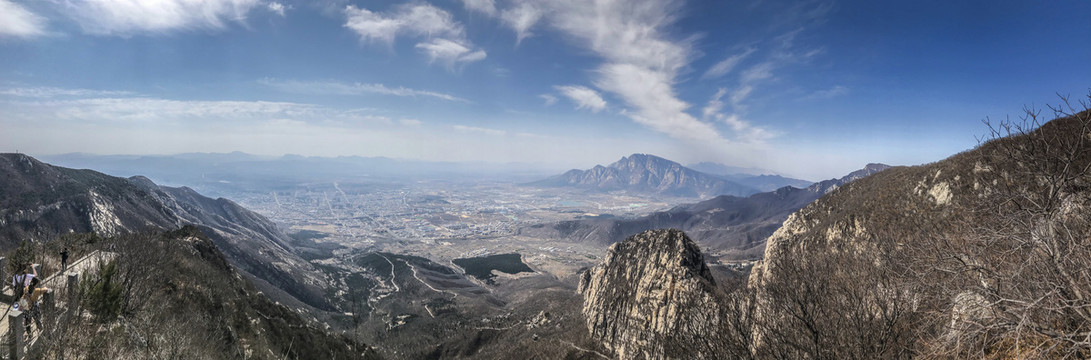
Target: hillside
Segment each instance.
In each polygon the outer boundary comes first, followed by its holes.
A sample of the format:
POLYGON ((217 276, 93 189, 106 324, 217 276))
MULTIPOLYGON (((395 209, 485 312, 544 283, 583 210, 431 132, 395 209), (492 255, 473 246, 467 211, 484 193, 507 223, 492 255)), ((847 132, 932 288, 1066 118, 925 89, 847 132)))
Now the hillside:
POLYGON ((207 198, 188 188, 161 187, 142 177, 126 179, 110 176, 91 170, 77 170, 49 165, 22 154, 0 154, 0 250, 10 250, 24 240, 45 241, 62 234, 92 232, 105 236, 110 236, 148 231, 173 229, 189 224, 196 225, 210 237, 240 271, 250 276, 261 289, 280 301, 298 301, 322 309, 331 308, 316 285, 323 281, 311 265, 295 254, 289 245, 291 240, 267 219, 228 200, 207 198))
POLYGON ((71 236, 58 240, 79 254, 101 249, 115 249, 117 256, 111 263, 102 265, 99 271, 85 274, 80 313, 56 325, 48 324, 42 342, 32 355, 38 358, 60 357, 81 359, 164 358, 221 359, 236 358, 259 359, 378 359, 377 354, 368 346, 341 335, 333 335, 289 308, 269 299, 236 271, 213 242, 195 227, 189 226, 174 231, 123 235, 109 238, 93 236, 71 236))
POLYGON ((1035 114, 1028 115, 1028 122, 995 124, 994 139, 974 149, 928 165, 891 169, 842 187, 792 215, 768 241, 763 265, 756 267, 750 282, 768 322, 753 324, 764 347, 756 349, 794 358, 891 358, 914 357, 963 358, 1082 358, 1091 353, 1089 313, 1091 288, 1091 223, 1091 113, 1085 111, 1040 124, 1035 114))
POLYGON ((591 242, 603 244, 614 244, 645 230, 671 228, 683 230, 694 240, 711 251, 724 251, 727 256, 735 258, 756 258, 762 255, 766 238, 779 228, 788 215, 830 191, 850 182, 884 170, 890 167, 882 164, 869 164, 863 168, 841 178, 823 181, 804 188, 785 187, 774 191, 755 194, 747 197, 721 196, 694 204, 682 205, 669 210, 633 219, 599 218, 564 221, 558 223, 534 225, 520 230, 520 234, 548 238, 556 238, 574 242, 591 242))
POLYGON ((686 236, 649 231, 616 244, 602 264, 583 275, 584 308, 590 335, 620 358, 712 357, 761 359, 1056 358, 1087 358, 1091 353, 1091 272, 1091 151, 1091 110, 1040 123, 1032 112, 1025 123, 996 123, 991 141, 936 163, 885 170, 838 187, 791 215, 768 240, 763 261, 753 268, 747 281, 740 283, 728 276, 719 287, 681 285, 703 271, 696 255, 673 261, 671 256, 699 253, 692 250, 652 251, 659 240, 686 236), (684 299, 703 299, 700 306, 687 306, 684 299), (673 351, 662 339, 673 339, 673 351))
POLYGON ((729 195, 744 196, 759 192, 752 187, 740 184, 726 179, 687 168, 678 163, 652 155, 642 154, 633 154, 607 166, 598 165, 588 170, 572 170, 557 176, 528 184, 533 186, 550 187, 571 187, 597 191, 623 191, 635 193, 683 197, 707 198, 720 195, 729 195))

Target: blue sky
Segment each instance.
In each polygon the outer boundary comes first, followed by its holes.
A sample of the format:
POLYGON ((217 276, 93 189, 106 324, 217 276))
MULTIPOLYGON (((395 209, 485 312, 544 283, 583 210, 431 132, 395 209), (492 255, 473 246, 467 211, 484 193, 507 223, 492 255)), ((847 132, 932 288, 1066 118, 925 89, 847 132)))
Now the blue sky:
POLYGON ((1084 1, 1015 2, 1001 1, 850 1, 490 0, 374 1, 166 0, 158 2, 61 0, 24 1, 0 0, 0 150, 42 155, 75 152, 106 154, 157 154, 242 151, 256 154, 353 155, 453 161, 539 162, 553 166, 585 168, 637 152, 656 154, 685 163, 704 161, 764 169, 813 180, 839 176, 870 162, 916 164, 934 161, 972 147, 985 131, 981 119, 1019 115, 1025 105, 1057 104, 1057 92, 1081 99, 1091 86, 1091 3, 1084 1))

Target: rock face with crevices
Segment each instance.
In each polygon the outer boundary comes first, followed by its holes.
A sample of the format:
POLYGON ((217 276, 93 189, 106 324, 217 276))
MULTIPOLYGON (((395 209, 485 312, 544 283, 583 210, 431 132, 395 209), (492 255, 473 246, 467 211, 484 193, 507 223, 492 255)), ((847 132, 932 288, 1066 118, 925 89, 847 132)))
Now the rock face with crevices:
POLYGON ((707 358, 713 354, 704 354, 697 348, 678 345, 697 343, 708 337, 719 322, 719 306, 715 298, 716 285, 699 247, 681 231, 670 229, 645 231, 612 246, 603 263, 583 273, 578 290, 584 297, 583 310, 591 336, 599 341, 619 359, 707 358))

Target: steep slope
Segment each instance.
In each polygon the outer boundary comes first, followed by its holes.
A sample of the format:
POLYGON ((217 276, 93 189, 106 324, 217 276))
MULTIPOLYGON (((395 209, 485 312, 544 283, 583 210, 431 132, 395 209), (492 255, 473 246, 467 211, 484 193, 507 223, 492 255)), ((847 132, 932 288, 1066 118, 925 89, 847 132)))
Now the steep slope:
POLYGON ((652 155, 642 154, 633 154, 607 166, 598 165, 588 170, 571 170, 555 177, 528 184, 533 186, 554 187, 573 187, 601 191, 616 191, 621 190, 638 193, 685 197, 695 197, 704 198, 721 195, 731 195, 744 196, 758 192, 754 188, 736 183, 717 176, 707 174, 687 168, 678 163, 652 155))
POLYGON ((610 244, 621 241, 627 237, 646 230, 665 228, 674 228, 683 230, 699 243, 711 250, 728 251, 729 256, 741 258, 759 257, 764 250, 764 240, 775 231, 790 214, 830 191, 850 182, 889 168, 882 164, 869 164, 863 168, 841 178, 822 181, 803 189, 786 187, 770 192, 755 194, 748 197, 722 196, 694 204, 679 206, 668 211, 655 213, 635 219, 596 218, 537 225, 519 230, 521 234, 549 238, 561 238, 568 241, 610 244))
POLYGON ((330 334, 294 311, 267 298, 234 269, 212 241, 192 225, 177 230, 159 233, 144 233, 72 243, 72 250, 81 253, 114 248, 116 256, 112 263, 103 265, 101 269, 84 274, 85 289, 81 314, 43 327, 53 333, 43 338, 32 358, 85 358, 89 359, 158 358, 221 359, 235 358, 262 359, 377 359, 377 354, 370 347, 341 335, 330 334), (116 297, 110 297, 111 290, 116 291, 116 297))
POLYGON ((187 188, 160 187, 143 177, 123 179, 88 170, 78 170, 52 166, 22 154, 0 154, 0 249, 10 249, 23 240, 45 241, 66 233, 94 232, 106 236, 154 230, 174 229, 187 224, 197 225, 210 236, 239 269, 254 278, 261 289, 283 301, 295 299, 322 309, 330 308, 316 284, 321 281, 311 265, 290 251, 288 238, 265 218, 225 199, 209 199, 187 188))
POLYGON ((915 355, 944 358, 1080 358, 1091 352, 1086 336, 1090 334, 1091 276, 1091 160, 1091 114, 1087 111, 1041 124, 1001 124, 996 135, 1008 135, 942 161, 921 166, 894 168, 844 186, 791 215, 782 228, 769 238, 764 261, 751 275, 751 285, 759 294, 767 323, 761 324, 763 346, 794 358, 895 358, 915 355))
POLYGON ((682 345, 704 342, 713 337, 720 314, 715 282, 698 246, 679 230, 653 230, 636 235, 612 246, 602 264, 583 273, 578 290, 584 297, 583 311, 592 338, 599 341, 619 359, 712 358, 716 354, 704 353, 701 348, 682 345))

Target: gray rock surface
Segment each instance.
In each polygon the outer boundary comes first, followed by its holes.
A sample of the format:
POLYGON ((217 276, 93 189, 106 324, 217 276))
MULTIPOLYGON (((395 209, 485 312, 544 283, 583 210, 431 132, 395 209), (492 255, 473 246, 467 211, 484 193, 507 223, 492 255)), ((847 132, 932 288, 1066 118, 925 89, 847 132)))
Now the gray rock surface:
POLYGON ((719 322, 719 305, 716 299, 716 284, 698 246, 680 230, 651 230, 633 236, 612 246, 603 263, 585 272, 581 277, 579 291, 584 298, 583 310, 591 336, 599 341, 619 359, 708 358, 713 354, 703 354, 698 348, 680 345, 699 343, 709 338, 719 322))

